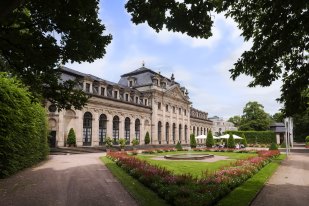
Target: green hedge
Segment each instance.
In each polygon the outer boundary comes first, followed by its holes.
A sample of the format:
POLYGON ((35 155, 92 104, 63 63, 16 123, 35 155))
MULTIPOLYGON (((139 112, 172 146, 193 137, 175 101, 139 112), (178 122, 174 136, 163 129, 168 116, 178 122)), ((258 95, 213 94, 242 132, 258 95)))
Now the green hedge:
POLYGON ((256 144, 254 143, 261 144, 270 144, 274 142, 275 144, 276 140, 276 137, 275 132, 271 131, 226 131, 223 133, 227 134, 231 133, 237 135, 241 137, 243 133, 245 136, 248 144, 256 144))
POLYGON ((0 73, 0 178, 7 176, 32 165, 46 158, 48 153, 47 136, 48 129, 47 124, 46 113, 43 107, 38 103, 33 102, 30 94, 25 87, 17 80, 4 73, 0 73))

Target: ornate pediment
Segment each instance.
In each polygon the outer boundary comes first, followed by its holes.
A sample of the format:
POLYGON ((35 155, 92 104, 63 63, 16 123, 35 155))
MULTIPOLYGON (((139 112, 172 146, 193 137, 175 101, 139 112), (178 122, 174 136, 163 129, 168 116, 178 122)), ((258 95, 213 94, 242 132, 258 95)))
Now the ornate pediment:
POLYGON ((188 101, 189 98, 187 97, 179 87, 178 85, 174 85, 165 92, 166 96, 168 96, 175 99, 183 100, 188 101))

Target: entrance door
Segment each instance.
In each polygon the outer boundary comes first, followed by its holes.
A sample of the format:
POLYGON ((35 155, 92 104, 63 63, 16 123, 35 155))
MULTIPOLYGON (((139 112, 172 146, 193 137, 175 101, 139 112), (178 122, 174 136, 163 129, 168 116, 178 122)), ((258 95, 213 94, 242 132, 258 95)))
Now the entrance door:
POLYGON ((49 135, 49 144, 50 148, 55 148, 56 146, 56 131, 51 131, 49 135))

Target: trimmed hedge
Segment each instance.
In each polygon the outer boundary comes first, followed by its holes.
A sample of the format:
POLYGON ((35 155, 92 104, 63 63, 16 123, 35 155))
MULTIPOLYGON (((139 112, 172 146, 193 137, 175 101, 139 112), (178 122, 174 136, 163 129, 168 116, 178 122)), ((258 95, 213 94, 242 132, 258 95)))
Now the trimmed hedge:
POLYGON ((248 144, 270 144, 274 142, 275 144, 276 140, 276 137, 275 132, 271 131, 226 131, 223 133, 227 134, 231 133, 241 137, 243 133, 245 136, 248 144))
POLYGON ((12 174, 22 169, 30 166, 46 158, 48 152, 47 135, 48 131, 46 113, 44 108, 38 103, 33 102, 30 94, 24 86, 17 79, 10 77, 5 73, 0 73, 0 178, 2 178, 12 174))

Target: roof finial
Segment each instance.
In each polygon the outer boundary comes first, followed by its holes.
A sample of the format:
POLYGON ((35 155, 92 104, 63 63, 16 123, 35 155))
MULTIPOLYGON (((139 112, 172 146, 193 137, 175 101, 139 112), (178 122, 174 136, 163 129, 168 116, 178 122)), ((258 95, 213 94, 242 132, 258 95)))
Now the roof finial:
POLYGON ((145 61, 143 59, 142 63, 142 67, 146 66, 145 65, 145 61))

